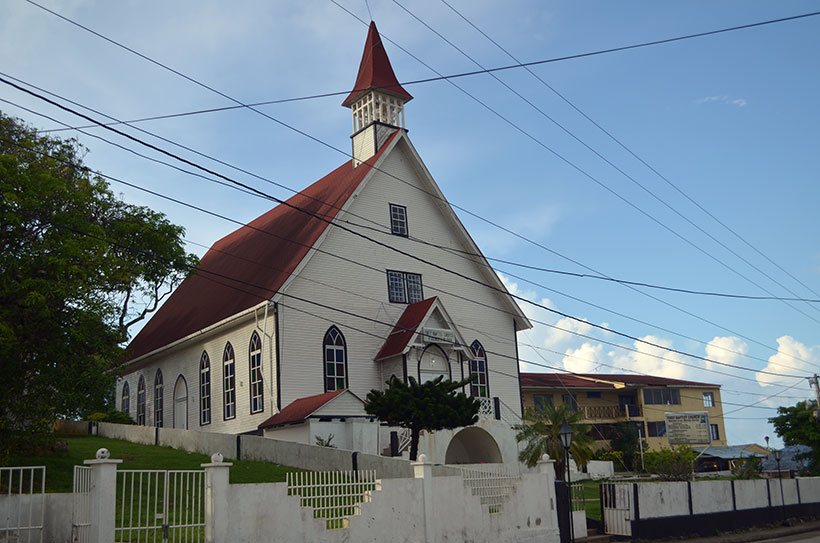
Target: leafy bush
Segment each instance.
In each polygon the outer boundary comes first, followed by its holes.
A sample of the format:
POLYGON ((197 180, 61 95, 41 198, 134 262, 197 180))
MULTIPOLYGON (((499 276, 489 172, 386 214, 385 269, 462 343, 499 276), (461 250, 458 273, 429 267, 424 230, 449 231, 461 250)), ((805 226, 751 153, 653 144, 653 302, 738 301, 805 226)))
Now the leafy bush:
POLYGON ((662 480, 675 481, 683 481, 688 480, 692 477, 694 461, 698 455, 690 447, 684 446, 679 446, 672 449, 662 449, 655 451, 649 451, 644 454, 644 461, 646 472, 658 475, 662 480))
POLYGON ((610 450, 601 448, 594 452, 592 460, 612 461, 616 470, 620 471, 624 464, 624 455, 623 451, 615 450, 610 450))
POLYGON ((136 424, 134 420, 125 412, 116 410, 105 412, 95 412, 90 414, 87 419, 92 422, 106 422, 122 424, 136 424))
POLYGON ((732 475, 738 479, 752 479, 760 477, 762 470, 760 459, 751 457, 734 460, 732 467, 732 475))

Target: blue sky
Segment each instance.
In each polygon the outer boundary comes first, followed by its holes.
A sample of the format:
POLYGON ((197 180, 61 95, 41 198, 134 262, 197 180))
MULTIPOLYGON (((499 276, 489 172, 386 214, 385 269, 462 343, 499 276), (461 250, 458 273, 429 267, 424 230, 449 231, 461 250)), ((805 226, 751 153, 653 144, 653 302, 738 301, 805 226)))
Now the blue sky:
MULTIPOLYGON (((535 72, 677 186, 810 288, 820 293, 820 224, 817 220, 820 75, 816 68, 820 17, 694 40, 538 66, 535 72)), ((469 92, 703 251, 686 243, 563 162, 444 81, 408 86, 415 98, 407 107, 407 124, 414 144, 450 200, 609 276, 687 288, 757 295, 789 293, 670 211, 490 77, 485 75, 457 80, 469 92)), ((292 3, 43 1, 47 6, 239 99, 257 101, 344 90, 352 87, 367 28, 328 0, 292 3)), ((499 264, 497 268, 554 290, 505 276, 510 289, 560 310, 654 342, 739 365, 801 375, 820 370, 820 305, 724 299, 648 291, 700 319, 616 284, 553 275, 499 264), (642 324, 571 299, 556 290, 650 323, 642 324), (651 324, 710 344, 681 338, 651 324)), ((228 105, 227 101, 19 0, 0 5, 0 70, 122 119, 228 105)), ((816 10, 813 2, 502 2, 451 0, 452 5, 521 60, 537 60, 793 15, 816 10)), ((249 111, 232 111, 147 123, 142 127, 299 190, 345 160, 344 156, 249 111)), ((808 383, 786 378, 753 382, 675 364, 682 360, 702 368, 704 363, 665 353, 634 353, 538 325, 519 339, 548 351, 521 346, 522 358, 578 371, 617 371, 604 365, 723 384, 723 401, 772 407, 810 396, 808 383), (763 399, 795 384, 783 397, 763 399)), ((711 235, 800 296, 817 298, 695 207, 525 71, 500 72, 499 77, 589 145, 711 235)), ((90 151, 85 160, 94 168, 247 222, 266 210, 268 203, 144 161, 92 138, 79 135, 90 151)), ((369 0, 380 31, 443 74, 473 70, 476 65, 411 18, 391 0, 369 0)), ((350 116, 335 97, 264 107, 265 112, 345 150, 349 144, 350 116)), ((438 0, 401 2, 486 67, 510 64, 509 59, 438 0)), ((582 271, 578 266, 461 213, 462 219, 486 255, 548 268, 582 271)), ((234 226, 115 184, 126 200, 154 207, 187 228, 189 240, 208 245, 234 226)), ((773 431, 765 421, 772 410, 747 408, 727 416, 730 443, 759 442, 773 431)), ((386 46, 400 81, 435 75, 389 42, 386 46)), ((4 87, 0 96, 77 125, 78 120, 4 87)), ((2 103, 0 109, 44 128, 57 125, 2 103)), ((587 326, 558 322, 556 315, 526 308, 534 318, 584 331, 587 326)), ((367 20, 365 0, 338 0, 367 20)), ((241 179, 280 197, 290 193, 238 174, 241 179)), ((630 342, 591 330, 593 336, 630 347, 630 342)), ((754 379, 754 373, 723 369, 730 374, 754 379)))

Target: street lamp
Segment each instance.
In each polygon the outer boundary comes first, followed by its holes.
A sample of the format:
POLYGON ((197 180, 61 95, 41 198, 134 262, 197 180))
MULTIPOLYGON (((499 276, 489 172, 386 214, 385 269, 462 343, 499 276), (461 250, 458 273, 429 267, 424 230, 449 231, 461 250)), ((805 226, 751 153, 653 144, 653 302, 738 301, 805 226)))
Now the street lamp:
POLYGON ((569 462, 570 456, 570 449, 572 442, 572 429, 566 420, 565 420, 559 430, 559 437, 565 453, 564 458, 565 458, 567 481, 569 501, 570 533, 570 541, 574 543, 574 532, 573 511, 572 488, 570 472, 570 466, 569 462))
POLYGON ((783 484, 780 464, 782 455, 782 450, 774 450, 773 453, 776 462, 779 482, 781 497, 781 503, 783 518, 783 524, 786 524, 787 514, 786 516, 785 500, 783 492, 783 484))

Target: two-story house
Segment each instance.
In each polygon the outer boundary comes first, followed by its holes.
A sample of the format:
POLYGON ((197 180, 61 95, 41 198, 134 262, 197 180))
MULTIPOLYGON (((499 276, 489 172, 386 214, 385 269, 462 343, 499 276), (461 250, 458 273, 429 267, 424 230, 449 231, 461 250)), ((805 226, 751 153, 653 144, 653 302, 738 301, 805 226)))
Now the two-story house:
POLYGON ((214 243, 201 260, 198 270, 183 281, 128 346, 129 359, 117 388, 118 404, 141 424, 231 433, 258 432, 267 436, 310 443, 334 433, 335 445, 367 452, 385 451, 392 436, 402 450, 407 439, 377 427, 375 434, 361 402, 370 390, 383 388, 391 375, 425 381, 440 376, 455 380, 473 376, 473 383, 464 391, 482 400, 482 417, 475 427, 426 435, 419 447, 433 462, 516 462, 517 449, 510 421, 521 415, 516 332, 532 326, 500 281, 448 203, 412 143, 405 128, 405 106, 413 97, 398 83, 375 25, 371 23, 354 88, 342 104, 353 112, 352 157, 290 199, 214 243))
POLYGON ((607 440, 613 425, 624 423, 634 424, 640 431, 650 449, 666 448, 670 447, 666 429, 666 413, 703 412, 708 413, 712 445, 723 446, 727 444, 720 392, 720 385, 660 377, 628 374, 521 373, 521 385, 525 409, 546 405, 569 404, 572 409, 581 413, 584 423, 591 425, 594 439, 602 442, 607 440))

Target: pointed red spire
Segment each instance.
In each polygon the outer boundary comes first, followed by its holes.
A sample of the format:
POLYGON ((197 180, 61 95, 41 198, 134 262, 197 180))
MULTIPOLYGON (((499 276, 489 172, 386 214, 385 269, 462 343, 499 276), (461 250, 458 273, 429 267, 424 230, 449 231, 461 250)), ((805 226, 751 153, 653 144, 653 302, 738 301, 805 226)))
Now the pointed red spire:
POLYGON ((356 81, 354 88, 341 105, 349 107, 365 92, 372 89, 377 89, 385 93, 399 97, 406 102, 413 98, 400 84, 395 75, 375 24, 375 22, 371 21, 356 81))

